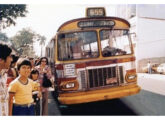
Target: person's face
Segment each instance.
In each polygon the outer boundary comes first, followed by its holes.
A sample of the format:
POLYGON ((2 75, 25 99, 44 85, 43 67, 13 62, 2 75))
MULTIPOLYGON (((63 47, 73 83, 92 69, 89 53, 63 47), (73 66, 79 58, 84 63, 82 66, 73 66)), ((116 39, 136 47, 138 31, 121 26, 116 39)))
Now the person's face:
POLYGON ((3 70, 4 69, 9 69, 12 59, 12 58, 13 57, 9 56, 5 59, 7 60, 0 59, 0 64, 3 70))
POLYGON ((32 78, 33 80, 37 80, 38 78, 38 74, 36 73, 34 74, 32 74, 32 78))
POLYGON ((14 68, 16 64, 17 63, 12 63, 11 66, 11 68, 14 68))
POLYGON ((34 59, 30 59, 31 64, 33 67, 34 63, 34 59))
POLYGON ((46 65, 47 61, 46 59, 42 59, 41 61, 41 65, 46 65))
POLYGON ((22 65, 20 68, 19 73, 21 76, 28 77, 29 76, 31 71, 31 67, 28 65, 22 65))

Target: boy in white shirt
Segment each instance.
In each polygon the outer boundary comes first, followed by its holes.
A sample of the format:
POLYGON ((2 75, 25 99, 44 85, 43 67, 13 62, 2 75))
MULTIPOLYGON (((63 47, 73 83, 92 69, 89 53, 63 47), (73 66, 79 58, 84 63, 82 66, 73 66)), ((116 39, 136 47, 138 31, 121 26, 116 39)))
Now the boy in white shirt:
POLYGON ((11 47, 10 49, 7 45, 3 44, 0 43, 0 116, 7 116, 8 114, 8 94, 6 82, 7 82, 7 73, 6 73, 10 65, 12 60, 11 53, 12 52, 11 47))

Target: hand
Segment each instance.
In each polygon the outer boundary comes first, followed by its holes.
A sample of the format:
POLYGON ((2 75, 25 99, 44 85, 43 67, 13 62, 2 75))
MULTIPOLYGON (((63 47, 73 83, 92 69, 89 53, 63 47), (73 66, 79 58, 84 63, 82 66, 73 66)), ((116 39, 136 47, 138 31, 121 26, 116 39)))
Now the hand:
POLYGON ((42 95, 40 91, 37 96, 40 98, 42 97, 42 95))

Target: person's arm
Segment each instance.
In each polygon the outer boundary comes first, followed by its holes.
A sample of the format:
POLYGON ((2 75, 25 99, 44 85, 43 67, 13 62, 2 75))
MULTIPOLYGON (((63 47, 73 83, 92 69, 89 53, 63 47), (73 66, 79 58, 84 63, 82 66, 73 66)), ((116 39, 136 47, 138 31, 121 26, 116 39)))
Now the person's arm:
POLYGON ((49 67, 47 67, 46 72, 48 79, 51 79, 52 75, 51 68, 49 67))
POLYGON ((37 96, 40 98, 42 97, 41 89, 40 84, 39 82, 37 85, 37 87, 39 92, 37 96))
POLYGON ((9 109, 9 116, 12 116, 12 112, 13 104, 13 98, 15 94, 14 93, 10 93, 9 91, 9 99, 8 103, 9 109))
POLYGON ((41 93, 41 89, 40 84, 41 83, 32 81, 33 89, 33 91, 38 91, 37 97, 38 96, 40 99, 42 95, 41 93))

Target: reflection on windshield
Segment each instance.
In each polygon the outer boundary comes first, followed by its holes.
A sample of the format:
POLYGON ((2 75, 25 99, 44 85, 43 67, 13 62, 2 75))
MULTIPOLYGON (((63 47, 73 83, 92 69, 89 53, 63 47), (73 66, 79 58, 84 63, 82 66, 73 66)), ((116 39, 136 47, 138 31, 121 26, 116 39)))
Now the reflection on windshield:
POLYGON ((113 56, 122 55, 130 54, 131 53, 131 49, 128 35, 128 31, 124 30, 102 30, 100 33, 101 41, 102 55, 105 57, 113 56))
POLYGON ((59 34, 58 39, 58 56, 59 60, 71 60, 78 59, 91 58, 98 57, 98 46, 97 41, 96 32, 91 31, 89 32, 79 32, 63 34, 59 34))

